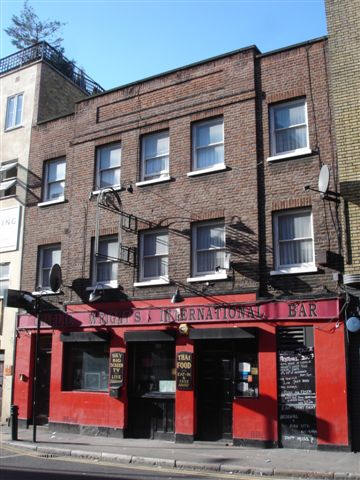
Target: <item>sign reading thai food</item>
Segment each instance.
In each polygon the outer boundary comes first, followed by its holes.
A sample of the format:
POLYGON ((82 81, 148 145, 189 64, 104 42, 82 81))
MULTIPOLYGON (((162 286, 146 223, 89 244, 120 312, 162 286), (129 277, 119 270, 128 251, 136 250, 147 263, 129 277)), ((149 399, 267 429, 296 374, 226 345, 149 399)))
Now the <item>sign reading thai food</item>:
POLYGON ((193 353, 184 351, 177 353, 176 362, 176 385, 178 390, 193 390, 193 353))

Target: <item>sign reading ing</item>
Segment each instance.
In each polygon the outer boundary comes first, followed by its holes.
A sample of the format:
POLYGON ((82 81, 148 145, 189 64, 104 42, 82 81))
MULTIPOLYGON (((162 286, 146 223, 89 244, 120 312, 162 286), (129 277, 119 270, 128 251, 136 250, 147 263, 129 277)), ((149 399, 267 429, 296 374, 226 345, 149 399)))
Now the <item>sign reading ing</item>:
POLYGON ((19 206, 11 207, 0 210, 0 252, 3 252, 17 250, 18 245, 20 210, 19 206))

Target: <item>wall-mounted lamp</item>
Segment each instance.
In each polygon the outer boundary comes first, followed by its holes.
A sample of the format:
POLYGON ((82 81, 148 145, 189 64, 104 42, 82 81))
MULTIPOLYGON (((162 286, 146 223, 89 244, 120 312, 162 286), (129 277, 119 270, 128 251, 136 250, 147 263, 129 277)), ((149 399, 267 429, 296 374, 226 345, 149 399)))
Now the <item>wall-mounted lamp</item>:
POLYGON ((103 295, 104 291, 103 285, 101 283, 97 283, 93 291, 90 293, 89 298, 89 302, 93 303, 101 299, 103 295))
POLYGON ((180 294, 179 288, 177 288, 171 299, 171 303, 178 303, 182 301, 183 299, 181 295, 180 294))
POLYGON ((189 333, 189 328, 188 324, 184 323, 181 323, 178 328, 179 332, 184 335, 188 335, 189 333))

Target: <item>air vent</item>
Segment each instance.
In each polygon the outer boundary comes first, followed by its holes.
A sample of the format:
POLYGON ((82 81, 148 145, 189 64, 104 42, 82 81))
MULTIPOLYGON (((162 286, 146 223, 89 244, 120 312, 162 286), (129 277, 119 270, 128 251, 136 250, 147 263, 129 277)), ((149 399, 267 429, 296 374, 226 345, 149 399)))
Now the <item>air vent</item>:
POLYGON ((349 275, 351 274, 345 274, 343 277, 343 281, 344 285, 360 285, 360 274, 355 274, 349 275))
POLYGON ((278 328, 277 333, 277 342, 278 350, 292 350, 300 347, 307 346, 313 346, 313 332, 312 327, 289 327, 287 328, 278 328))

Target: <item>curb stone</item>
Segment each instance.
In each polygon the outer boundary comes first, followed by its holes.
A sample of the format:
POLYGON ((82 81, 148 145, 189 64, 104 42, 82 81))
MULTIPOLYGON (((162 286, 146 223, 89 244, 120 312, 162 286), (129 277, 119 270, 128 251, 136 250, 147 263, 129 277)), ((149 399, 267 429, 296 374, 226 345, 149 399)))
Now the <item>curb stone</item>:
POLYGON ((197 462, 175 460, 175 464, 176 468, 182 469, 201 470, 220 471, 220 464, 201 463, 197 462))
POLYGON ((121 463, 131 463, 132 459, 132 455, 120 454, 103 452, 102 451, 101 458, 104 461, 115 461, 121 463))
POLYGON ((43 446, 38 446, 36 451, 42 454, 47 454, 59 456, 70 456, 71 454, 71 450, 69 449, 56 448, 43 446))
POLYGON ((71 451, 70 455, 73 457, 86 459, 91 460, 100 460, 101 458, 101 452, 97 453, 97 452, 81 450, 71 450, 71 451))
POLYGON ((242 474, 249 475, 252 473, 252 469, 249 467, 242 466, 229 464, 223 464, 225 465, 220 465, 220 471, 226 472, 229 473, 238 473, 242 474))
POLYGON ((273 476, 274 474, 274 469, 268 468, 256 468, 256 467, 251 469, 251 473, 254 475, 261 476, 273 476))
POLYGON ((173 467, 174 469, 175 465, 175 460, 146 457, 133 456, 131 460, 132 465, 133 464, 139 464, 155 466, 173 467))

